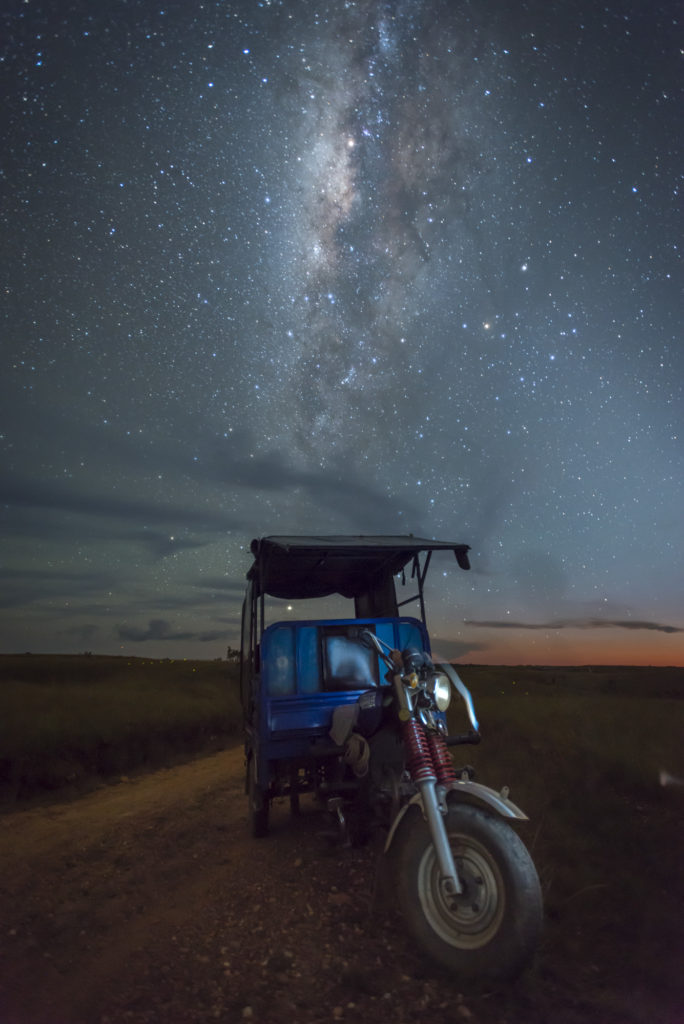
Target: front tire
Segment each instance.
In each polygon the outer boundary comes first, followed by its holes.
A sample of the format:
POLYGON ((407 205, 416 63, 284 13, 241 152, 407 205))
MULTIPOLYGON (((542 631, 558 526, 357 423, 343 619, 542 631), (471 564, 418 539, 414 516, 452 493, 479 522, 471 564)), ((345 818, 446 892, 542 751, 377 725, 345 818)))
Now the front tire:
POLYGON ((537 945, 542 925, 542 897, 537 873, 527 848, 508 824, 477 807, 461 804, 451 804, 444 819, 463 893, 452 897, 445 896, 439 884, 440 872, 428 826, 416 809, 407 814, 395 839, 399 846, 397 853, 399 905, 408 928, 429 958, 465 980, 490 982, 508 980, 518 974, 530 959, 537 945))

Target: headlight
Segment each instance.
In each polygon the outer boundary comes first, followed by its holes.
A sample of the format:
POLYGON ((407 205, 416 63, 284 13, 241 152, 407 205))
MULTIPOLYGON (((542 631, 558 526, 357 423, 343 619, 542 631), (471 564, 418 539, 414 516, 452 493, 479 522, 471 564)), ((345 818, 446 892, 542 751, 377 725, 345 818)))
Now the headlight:
POLYGON ((430 690, 439 711, 444 713, 449 706, 451 698, 451 683, 447 676, 441 673, 436 673, 432 678, 430 685, 430 690))

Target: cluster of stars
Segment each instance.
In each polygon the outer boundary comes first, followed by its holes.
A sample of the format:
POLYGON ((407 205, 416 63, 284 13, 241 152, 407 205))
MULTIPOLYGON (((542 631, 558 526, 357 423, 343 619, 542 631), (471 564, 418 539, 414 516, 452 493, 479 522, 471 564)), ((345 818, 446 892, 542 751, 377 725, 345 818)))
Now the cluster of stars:
MULTIPOLYGON (((105 509, 108 494, 120 516, 137 515, 131 533, 137 586, 172 592, 227 557, 218 536, 270 532, 391 532, 400 528, 469 542, 488 585, 474 592, 470 618, 495 619, 495 602, 520 598, 530 617, 543 613, 525 573, 510 568, 528 552, 537 573, 557 581, 554 601, 622 602, 621 553, 647 535, 663 594, 652 588, 638 618, 665 618, 676 587, 670 575, 672 528, 681 507, 682 350, 677 335, 681 285, 677 111, 681 104, 666 8, 623 16, 588 3, 546 11, 524 3, 515 19, 503 2, 490 10, 438 0, 410 4, 229 4, 175 11, 140 3, 130 26, 96 12, 37 17, 33 4, 10 18, 14 45, 2 60, 14 84, 6 106, 3 230, 6 248, 5 310, 8 351, 1 443, 7 471, 44 480, 77 484, 72 507, 105 509), (596 552, 575 570, 578 543, 596 552), (149 551, 164 555, 149 569, 149 551)), ((104 556, 116 577, 123 563, 117 531, 104 556)), ((243 571, 239 546, 230 556, 234 575, 243 571)), ((72 508, 60 489, 50 507, 72 508)), ((68 536, 66 520, 52 534, 68 536)))

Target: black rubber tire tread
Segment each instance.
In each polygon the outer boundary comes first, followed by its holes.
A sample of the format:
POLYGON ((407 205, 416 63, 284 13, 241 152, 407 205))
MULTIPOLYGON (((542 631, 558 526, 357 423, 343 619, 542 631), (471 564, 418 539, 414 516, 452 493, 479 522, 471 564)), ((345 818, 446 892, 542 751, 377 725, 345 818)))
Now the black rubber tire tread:
MULTIPOLYGON (((395 852, 399 906, 407 928, 430 959, 465 981, 480 982, 505 981, 517 976, 530 960, 539 941, 543 915, 542 895, 536 870, 528 850, 516 832, 503 820, 478 807, 465 804, 451 804, 445 818, 455 855, 457 870, 464 847, 455 845, 455 837, 461 837, 457 842, 467 844, 470 838, 481 860, 488 861, 492 878, 496 877, 503 890, 505 902, 502 913, 498 898, 494 901, 500 920, 491 936, 477 947, 478 938, 462 946, 452 945, 439 935, 429 918, 431 912, 425 910, 418 891, 420 874, 433 874, 426 866, 436 862, 428 827, 418 808, 411 808, 401 823, 394 841, 399 845, 395 852)), ((442 915, 442 922, 447 921, 448 915, 442 915)))

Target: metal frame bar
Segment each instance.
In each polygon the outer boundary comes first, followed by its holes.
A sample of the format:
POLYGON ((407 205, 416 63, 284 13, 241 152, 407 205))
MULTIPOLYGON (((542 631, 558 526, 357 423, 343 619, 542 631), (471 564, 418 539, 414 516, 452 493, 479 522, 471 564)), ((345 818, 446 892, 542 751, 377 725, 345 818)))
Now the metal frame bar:
POLYGON ((421 618, 424 626, 427 628, 424 594, 424 584, 431 558, 432 551, 428 551, 426 555, 424 564, 421 569, 419 553, 414 554, 412 564, 411 579, 416 578, 418 585, 418 592, 410 597, 406 598, 402 601, 397 603, 397 608, 401 608, 405 605, 419 599, 421 618))

